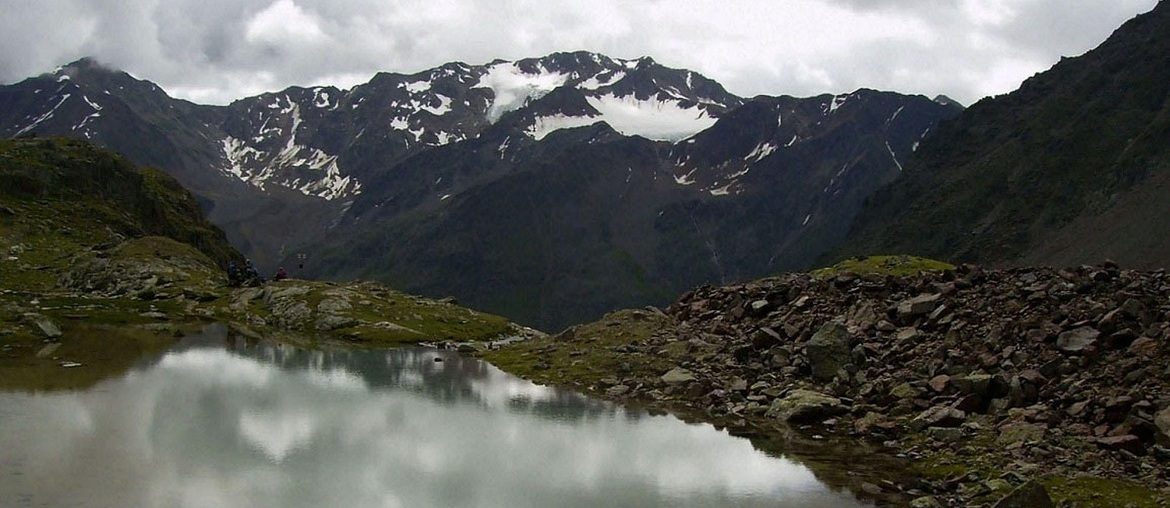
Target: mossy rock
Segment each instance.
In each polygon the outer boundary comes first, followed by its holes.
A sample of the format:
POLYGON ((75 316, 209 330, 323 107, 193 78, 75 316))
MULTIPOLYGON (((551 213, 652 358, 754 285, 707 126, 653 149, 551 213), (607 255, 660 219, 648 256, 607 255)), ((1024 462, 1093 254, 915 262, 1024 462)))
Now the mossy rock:
POLYGON ((545 384, 591 386, 606 378, 617 376, 634 376, 657 377, 674 366, 669 354, 653 355, 636 352, 616 352, 617 348, 647 340, 654 332, 667 327, 674 319, 654 310, 617 310, 595 322, 574 327, 558 335, 510 344, 493 351, 483 353, 484 358, 501 369, 521 377, 545 384))
POLYGON ((1076 506, 1080 508, 1111 508, 1115 507, 1154 508, 1167 506, 1170 501, 1170 494, 1153 490, 1134 481, 1086 476, 1072 478, 1051 476, 1041 480, 1054 502, 1059 506, 1076 506))
POLYGON ((830 267, 813 270, 812 275, 821 278, 828 278, 843 274, 893 276, 909 276, 916 275, 926 272, 941 272, 955 270, 955 266, 945 262, 925 258, 903 255, 896 255, 892 256, 875 256, 852 258, 840 262, 830 267))

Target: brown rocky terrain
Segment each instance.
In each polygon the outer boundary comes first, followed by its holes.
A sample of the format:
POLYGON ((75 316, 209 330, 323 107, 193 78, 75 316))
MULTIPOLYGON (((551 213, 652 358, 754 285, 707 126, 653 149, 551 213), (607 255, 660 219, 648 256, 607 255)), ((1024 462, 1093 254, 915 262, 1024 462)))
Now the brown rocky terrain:
POLYGON ((871 441, 907 459, 916 479, 869 488, 900 491, 915 507, 990 505, 1034 478, 1019 494, 1035 494, 1034 485, 1043 485, 1056 503, 1079 506, 1167 506, 1170 496, 1170 347, 1170 273, 1123 270, 1108 263, 1061 270, 1043 268, 992 270, 971 266, 907 276, 844 273, 790 274, 727 287, 702 287, 686 294, 662 312, 654 309, 616 313, 598 323, 570 329, 555 337, 506 347, 487 356, 501 367, 540 381, 577 385, 614 400, 637 401, 706 415, 706 419, 751 432, 768 432, 780 426, 871 441))

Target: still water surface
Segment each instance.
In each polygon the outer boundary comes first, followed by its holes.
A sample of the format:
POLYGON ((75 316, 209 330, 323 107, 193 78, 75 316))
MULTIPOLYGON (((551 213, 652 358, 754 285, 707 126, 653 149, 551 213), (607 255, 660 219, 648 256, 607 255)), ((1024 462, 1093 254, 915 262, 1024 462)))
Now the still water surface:
POLYGON ((756 451, 748 441, 704 425, 687 424, 671 416, 656 416, 588 399, 573 392, 538 386, 507 374, 484 362, 434 350, 410 349, 387 351, 305 350, 282 345, 231 341, 222 328, 214 327, 124 375, 82 391, 41 394, 0 393, 0 506, 293 507, 557 506, 747 506, 860 507, 851 495, 827 488, 800 464, 756 451))

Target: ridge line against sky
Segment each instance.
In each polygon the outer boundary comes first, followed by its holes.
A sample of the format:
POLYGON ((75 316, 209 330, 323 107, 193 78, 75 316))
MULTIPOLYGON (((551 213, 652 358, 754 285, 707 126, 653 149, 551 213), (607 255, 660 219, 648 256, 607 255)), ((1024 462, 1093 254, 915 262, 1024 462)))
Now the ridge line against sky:
POLYGON ((516 0, 491 3, 457 0, 0 0, 5 13, 0 23, 0 82, 12 83, 86 56, 160 85, 173 96, 211 105, 292 86, 331 85, 346 88, 366 82, 378 71, 413 73, 456 60, 478 65, 499 58, 513 60, 561 51, 587 50, 620 58, 650 56, 665 66, 695 70, 721 83, 732 93, 747 97, 759 94, 807 96, 871 88, 931 96, 945 94, 968 105, 985 96, 1013 91, 1025 78, 1049 68, 1063 56, 1076 56, 1100 44, 1123 22, 1154 7, 1158 0, 1078 0, 1071 9, 1069 0, 647 0, 636 2, 617 0, 516 0))

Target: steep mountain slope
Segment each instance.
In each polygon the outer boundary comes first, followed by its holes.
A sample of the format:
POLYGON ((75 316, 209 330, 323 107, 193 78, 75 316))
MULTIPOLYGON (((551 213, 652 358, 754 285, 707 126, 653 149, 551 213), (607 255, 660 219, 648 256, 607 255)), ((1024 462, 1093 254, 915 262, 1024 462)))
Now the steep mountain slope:
MULTIPOLYGON (((597 316, 616 307, 659 303, 696 284, 738 280, 785 269, 803 267, 841 240, 862 201, 871 191, 897 177, 900 162, 935 123, 959 111, 923 98, 863 90, 848 95, 807 98, 759 97, 722 115, 714 124, 679 142, 626 135, 595 106, 591 92, 565 86, 504 117, 476 138, 412 156, 367 184, 335 232, 335 242, 312 253, 311 272, 338 278, 369 277, 432 296, 454 295, 467 303, 551 330, 597 316), (541 119, 554 119, 563 128, 541 131, 541 119)), ((653 131, 672 113, 654 106, 628 108, 629 124, 653 131)))
POLYGON ((861 215, 844 253, 906 252, 963 261, 1051 263, 1064 264, 1093 262, 1108 257, 1133 267, 1163 267, 1170 264, 1170 222, 1166 221, 1167 183, 1170 173, 1170 39, 1170 3, 1161 2, 1150 12, 1126 23, 1099 47, 1077 58, 1064 59, 1050 70, 1027 80, 1017 92, 979 102, 954 121, 945 123, 923 145, 907 168, 905 177, 875 195, 861 215))
MULTIPOLYGON (((71 239, 93 238, 88 243, 80 240, 79 247, 120 241, 128 237, 159 236, 193 246, 222 268, 233 260, 239 261, 243 258, 227 241, 223 233, 204 218, 194 197, 169 176, 156 169, 136 167, 126 159, 85 142, 57 138, 0 141, 0 197, 5 231, 26 227, 39 230, 26 232, 37 236, 52 237, 61 235, 71 239)), ((59 255, 78 254, 65 248, 59 255)))
POLYGON ((226 121, 225 109, 198 105, 172 98, 153 83, 136 79, 126 73, 107 69, 90 59, 83 59, 60 68, 53 72, 0 88, 0 136, 8 137, 58 135, 84 139, 119 152, 139 164, 162 168, 197 195, 209 218, 224 229, 232 243, 260 262, 274 262, 283 243, 295 243, 298 239, 320 234, 341 209, 340 205, 280 188, 262 190, 243 182, 229 174, 221 140, 226 138, 218 126, 226 121))

